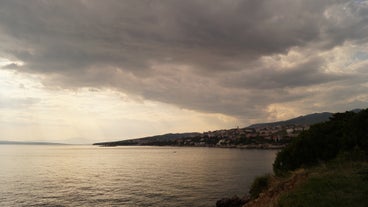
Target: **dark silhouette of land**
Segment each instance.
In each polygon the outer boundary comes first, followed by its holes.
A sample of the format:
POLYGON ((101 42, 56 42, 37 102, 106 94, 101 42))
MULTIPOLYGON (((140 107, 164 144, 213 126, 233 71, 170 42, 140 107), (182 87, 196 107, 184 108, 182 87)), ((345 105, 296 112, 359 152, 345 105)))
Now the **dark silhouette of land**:
POLYGON ((282 148, 300 133, 308 129, 310 125, 327 121, 334 114, 329 112, 325 112, 321 113, 314 113, 283 121, 268 123, 259 123, 243 128, 225 129, 201 133, 192 132, 190 133, 172 133, 161 135, 109 142, 94 143, 94 145, 104 146, 108 147, 119 146, 144 145, 155 146, 192 146, 215 147, 226 147, 249 148, 269 149, 282 148))

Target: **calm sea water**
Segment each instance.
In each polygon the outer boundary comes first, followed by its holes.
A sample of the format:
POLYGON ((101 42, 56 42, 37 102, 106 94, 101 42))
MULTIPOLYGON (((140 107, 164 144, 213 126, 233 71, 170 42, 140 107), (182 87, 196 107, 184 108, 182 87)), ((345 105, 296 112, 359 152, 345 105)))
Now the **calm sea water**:
POLYGON ((40 146, 0 145, 0 206, 177 206, 215 206, 216 201, 221 198, 233 196, 234 194, 243 195, 247 192, 254 177, 272 171, 272 164, 275 157, 276 151, 262 150, 249 150, 206 148, 149 147, 123 147, 107 148, 91 146, 40 146))

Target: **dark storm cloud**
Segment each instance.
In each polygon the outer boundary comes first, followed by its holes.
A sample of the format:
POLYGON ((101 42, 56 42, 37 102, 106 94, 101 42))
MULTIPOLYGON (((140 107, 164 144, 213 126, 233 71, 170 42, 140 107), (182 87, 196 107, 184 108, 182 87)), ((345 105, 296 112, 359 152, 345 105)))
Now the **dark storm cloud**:
POLYGON ((289 89, 337 82, 351 77, 324 71, 328 62, 320 57, 306 57, 307 60, 290 68, 275 66, 263 65, 260 59, 266 56, 285 55, 294 48, 308 48, 314 53, 326 51, 342 45, 348 41, 359 44, 366 44, 368 5, 362 1, 343 1, 261 0, 257 1, 249 0, 192 0, 154 0, 96 1, 91 0, 55 1, 29 1, 5 0, 0 2, 0 40, 5 43, 0 46, 0 56, 15 61, 22 61, 23 65, 14 64, 6 68, 26 72, 43 74, 47 77, 44 82, 49 86, 66 87, 109 87, 148 99, 174 104, 184 108, 235 115, 249 114, 263 116, 264 108, 271 104, 305 99, 309 94, 294 94, 289 89))
POLYGON ((315 85, 327 83, 333 81, 337 81, 348 77, 347 75, 329 74, 321 70, 322 67, 326 62, 320 58, 311 58, 304 62, 292 67, 280 67, 276 65, 268 66, 257 65, 251 69, 238 72, 235 72, 235 74, 229 73, 230 74, 225 76, 227 77, 222 79, 224 86, 228 87, 249 88, 266 89, 285 88, 289 88, 315 85))

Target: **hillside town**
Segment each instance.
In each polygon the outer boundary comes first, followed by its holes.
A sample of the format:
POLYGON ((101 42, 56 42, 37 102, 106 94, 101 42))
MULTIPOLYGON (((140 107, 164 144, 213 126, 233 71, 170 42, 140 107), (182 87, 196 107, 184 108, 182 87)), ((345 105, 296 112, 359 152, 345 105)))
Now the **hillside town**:
POLYGON ((282 148, 294 138, 298 136, 302 132, 309 129, 309 125, 289 125, 285 126, 279 125, 281 126, 276 126, 253 128, 237 128, 225 130, 208 131, 196 136, 183 138, 170 141, 166 145, 187 146, 216 147, 237 148, 263 148, 267 149, 274 148, 282 148))
POLYGON ((203 147, 237 148, 246 149, 279 149, 285 147, 293 138, 297 137, 300 133, 309 129, 309 125, 290 124, 286 125, 276 125, 240 128, 226 129, 211 131, 200 133, 170 134, 156 136, 137 139, 124 140, 115 142, 96 143, 96 145, 107 146, 128 146, 133 145, 156 146, 180 146, 203 147))
MULTIPOLYGON (((329 120, 334 114, 326 111, 321 113, 315 113, 297 117, 288 120, 266 123, 258 123, 242 128, 238 127, 231 129, 225 129, 203 132, 201 133, 195 132, 157 135, 148 137, 120 140, 122 141, 105 142, 95 143, 94 145, 109 147, 118 146, 143 145, 148 146, 179 146, 202 147, 238 148, 245 149, 278 149, 283 148, 301 133, 309 129, 311 125, 325 122, 329 120)), ((358 112, 359 108, 351 111, 354 112, 358 112)))

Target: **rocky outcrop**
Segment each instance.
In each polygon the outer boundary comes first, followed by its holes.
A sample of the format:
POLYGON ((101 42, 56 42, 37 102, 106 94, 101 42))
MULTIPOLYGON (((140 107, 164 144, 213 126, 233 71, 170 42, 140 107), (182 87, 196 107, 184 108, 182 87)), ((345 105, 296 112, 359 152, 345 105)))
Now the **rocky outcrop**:
POLYGON ((299 169, 293 172, 292 172, 291 176, 286 178, 281 178, 273 177, 273 178, 269 187, 259 195, 259 197, 244 204, 243 207, 272 207, 277 206, 277 202, 279 197, 283 194, 288 192, 292 190, 297 186, 302 183, 308 178, 308 174, 306 170, 304 169, 299 169))
POLYGON ((242 198, 240 198, 236 195, 230 198, 222 198, 216 202, 216 207, 272 207, 277 206, 277 202, 279 197, 283 194, 288 192, 292 190, 297 186, 304 182, 308 177, 309 173, 304 169, 299 169, 291 173, 290 177, 278 177, 272 176, 268 188, 264 190, 260 193, 258 197, 254 199, 250 199, 250 195, 246 195, 242 198))
POLYGON ((223 198, 217 201, 216 203, 216 207, 240 207, 244 205, 245 204, 250 201, 250 199, 248 195, 247 195, 242 198, 240 198, 236 195, 231 198, 223 198))

